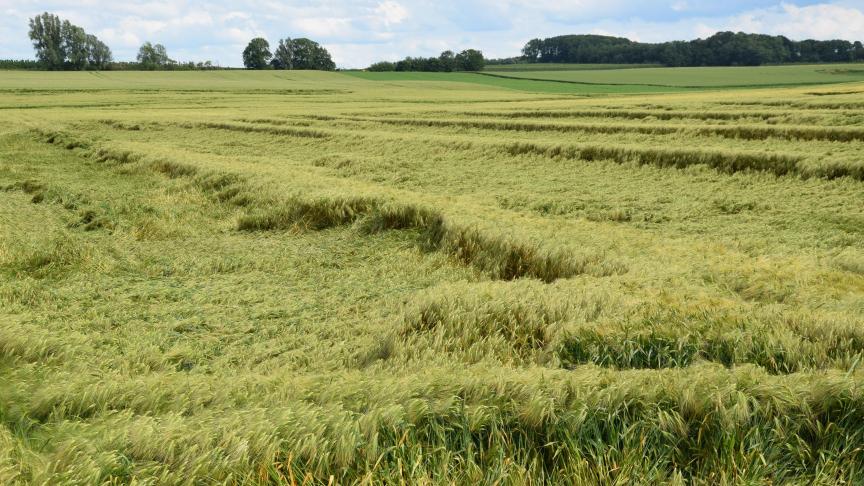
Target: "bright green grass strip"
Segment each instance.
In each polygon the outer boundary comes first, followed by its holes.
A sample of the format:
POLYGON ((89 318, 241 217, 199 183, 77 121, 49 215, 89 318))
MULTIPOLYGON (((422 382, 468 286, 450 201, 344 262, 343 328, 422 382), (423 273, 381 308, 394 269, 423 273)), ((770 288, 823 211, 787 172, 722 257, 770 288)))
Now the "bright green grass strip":
POLYGON ((518 63, 516 64, 494 65, 487 65, 484 70, 488 72, 519 72, 542 71, 573 71, 596 70, 631 69, 636 69, 654 67, 661 67, 660 65, 648 64, 583 64, 561 63, 518 63))
POLYGON ((864 66, 857 64, 839 64, 835 65, 796 65, 749 67, 706 67, 660 68, 589 70, 570 70, 550 69, 546 71, 516 72, 509 72, 504 75, 510 78, 607 85, 612 84, 640 86, 649 85, 671 87, 716 87, 720 88, 770 86, 795 86, 815 84, 829 84, 860 81, 864 79, 864 66))
POLYGON ((417 72, 355 72, 351 71, 344 74, 372 81, 387 82, 416 81, 432 82, 469 83, 515 90, 531 92, 589 95, 594 94, 618 94, 656 92, 667 92, 684 91, 684 88, 658 86, 597 84, 592 85, 571 83, 564 83, 553 80, 521 79, 505 76, 495 76, 482 73, 439 73, 417 72))

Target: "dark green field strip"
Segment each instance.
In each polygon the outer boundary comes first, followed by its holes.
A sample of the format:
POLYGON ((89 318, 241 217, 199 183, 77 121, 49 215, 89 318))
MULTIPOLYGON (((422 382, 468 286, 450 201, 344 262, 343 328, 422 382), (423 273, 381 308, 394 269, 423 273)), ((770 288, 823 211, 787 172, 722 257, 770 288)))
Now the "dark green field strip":
POLYGON ((520 72, 543 71, 579 71, 636 69, 647 68, 661 68, 664 66, 657 64, 624 64, 618 63, 604 64, 552 63, 517 63, 513 64, 489 64, 484 68, 483 72, 520 72))
POLYGON ((426 82, 449 83, 475 84, 479 87, 493 87, 516 91, 539 93, 557 93, 562 96, 597 96, 692 91, 691 88, 642 84, 588 83, 562 83, 544 79, 530 79, 507 76, 501 76, 484 73, 455 72, 451 73, 427 72, 376 72, 354 71, 343 74, 376 83, 387 84, 401 88, 410 87, 412 83, 426 82))
POLYGON ((510 76, 501 73, 483 72, 478 72, 477 75, 487 76, 512 80, 522 80, 591 86, 653 87, 658 88, 705 90, 742 89, 751 89, 770 88, 793 87, 817 85, 827 85, 846 84, 851 82, 849 80, 827 81, 783 82, 740 84, 722 84, 702 85, 672 84, 656 84, 639 82, 629 83, 569 80, 545 78, 538 78, 523 76, 510 76))

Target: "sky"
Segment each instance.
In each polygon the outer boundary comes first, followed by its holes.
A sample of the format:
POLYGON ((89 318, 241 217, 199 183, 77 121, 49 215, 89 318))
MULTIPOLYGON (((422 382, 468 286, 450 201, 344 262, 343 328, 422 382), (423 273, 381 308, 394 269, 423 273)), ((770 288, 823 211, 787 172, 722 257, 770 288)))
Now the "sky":
POLYGON ((241 51, 252 37, 265 37, 273 47, 281 37, 308 37, 327 47, 339 68, 360 68, 380 60, 396 60, 408 56, 432 56, 444 50, 481 49, 488 58, 516 56, 530 38, 584 33, 620 36, 643 42, 694 39, 722 30, 785 35, 796 40, 807 38, 864 40, 864 0, 730 0, 708 1, 684 0, 471 0, 449 1, 396 0, 302 0, 280 1, 216 0, 202 1, 0 0, 0 58, 29 59, 35 57, 28 36, 28 19, 44 11, 54 13, 96 35, 111 47, 116 60, 134 60, 138 48, 145 40, 165 45, 171 58, 181 61, 212 61, 222 66, 242 66, 241 51))

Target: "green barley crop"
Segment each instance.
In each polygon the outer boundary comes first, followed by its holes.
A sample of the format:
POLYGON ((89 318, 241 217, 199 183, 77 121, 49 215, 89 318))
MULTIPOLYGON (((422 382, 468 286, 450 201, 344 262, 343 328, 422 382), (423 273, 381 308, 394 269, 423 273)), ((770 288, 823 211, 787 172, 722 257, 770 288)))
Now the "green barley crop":
POLYGON ((293 71, 289 80, 274 72, 163 73, 0 73, 0 358, 0 484, 857 484, 864 481, 864 141, 861 130, 864 90, 858 82, 830 85, 811 66, 770 70, 774 88, 676 89, 673 70, 634 69, 504 73, 513 77, 602 80, 605 87, 543 88, 548 81, 473 80, 475 75, 381 77, 293 71), (669 89, 641 89, 628 81, 643 74, 669 89))

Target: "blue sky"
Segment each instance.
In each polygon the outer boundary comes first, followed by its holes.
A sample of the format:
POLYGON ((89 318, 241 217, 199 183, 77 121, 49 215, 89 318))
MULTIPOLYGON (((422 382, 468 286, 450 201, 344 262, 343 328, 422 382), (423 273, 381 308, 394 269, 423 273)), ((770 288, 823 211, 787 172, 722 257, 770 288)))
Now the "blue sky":
POLYGON ((128 0, 124 1, 79 0, 66 1, 0 0, 0 58, 33 58, 33 51, 27 36, 27 19, 44 11, 54 12, 96 34, 111 47, 117 60, 132 60, 142 41, 162 42, 172 57, 179 60, 211 60, 225 66, 240 66, 242 49, 251 37, 263 36, 273 44, 281 37, 309 37, 327 46, 339 67, 363 67, 376 60, 437 54, 446 49, 480 48, 489 58, 517 55, 522 45, 531 38, 574 33, 591 33, 616 35, 647 42, 704 37, 720 29, 786 35, 794 39, 806 38, 864 40, 864 0, 809 1, 743 0, 702 1, 690 0, 471 0, 430 2, 417 0, 177 1, 128 0))

